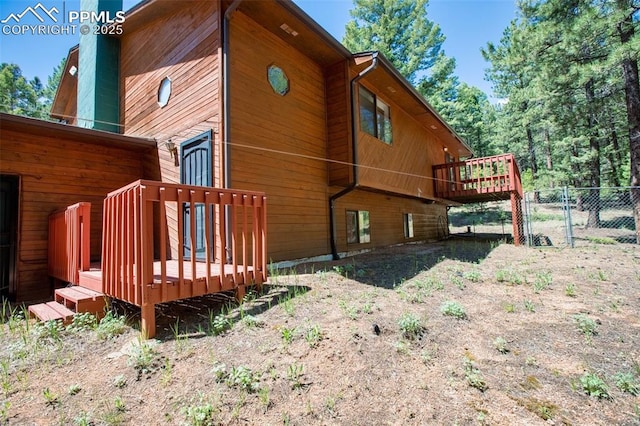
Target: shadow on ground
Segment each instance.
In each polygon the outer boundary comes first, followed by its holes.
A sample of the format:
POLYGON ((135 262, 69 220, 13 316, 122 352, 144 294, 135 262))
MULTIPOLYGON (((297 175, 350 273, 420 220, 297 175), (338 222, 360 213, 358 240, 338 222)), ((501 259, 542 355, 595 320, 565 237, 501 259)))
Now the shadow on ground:
POLYGON ((341 259, 336 261, 311 263, 299 265, 295 268, 296 273, 308 273, 316 271, 333 271, 362 283, 388 289, 392 289, 403 282, 412 278, 422 272, 427 271, 443 260, 450 259, 470 263, 480 263, 496 247, 505 240, 502 234, 457 234, 444 241, 409 244, 378 249, 365 253, 341 259))

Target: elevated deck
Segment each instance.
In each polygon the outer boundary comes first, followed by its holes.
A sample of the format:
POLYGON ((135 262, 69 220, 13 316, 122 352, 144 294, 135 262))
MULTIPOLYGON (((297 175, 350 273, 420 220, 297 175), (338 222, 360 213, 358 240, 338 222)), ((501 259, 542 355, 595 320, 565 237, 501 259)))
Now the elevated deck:
POLYGON ((518 166, 513 154, 506 154, 487 157, 475 158, 463 161, 443 164, 433 166, 434 186, 436 197, 456 203, 464 204, 503 200, 511 200, 511 204, 514 242, 516 246, 521 244, 523 236, 523 219, 521 202, 523 195, 522 184, 518 166))

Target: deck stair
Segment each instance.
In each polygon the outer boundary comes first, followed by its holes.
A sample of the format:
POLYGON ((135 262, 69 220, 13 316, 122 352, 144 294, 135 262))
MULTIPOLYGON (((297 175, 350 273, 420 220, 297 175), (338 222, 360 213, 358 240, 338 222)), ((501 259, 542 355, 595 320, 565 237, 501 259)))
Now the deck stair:
POLYGON ((28 306, 30 317, 35 318, 41 321, 60 320, 65 324, 71 323, 73 316, 77 313, 90 313, 100 318, 104 315, 107 299, 105 295, 90 289, 79 286, 72 286, 63 288, 56 289, 54 295, 54 301, 28 306))

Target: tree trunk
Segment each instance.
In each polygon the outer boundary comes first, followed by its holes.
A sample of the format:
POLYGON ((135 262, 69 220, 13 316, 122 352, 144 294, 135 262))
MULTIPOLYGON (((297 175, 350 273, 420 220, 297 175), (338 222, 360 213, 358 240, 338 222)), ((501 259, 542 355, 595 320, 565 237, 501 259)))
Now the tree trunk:
MULTIPOLYGON (((526 133, 527 137, 530 168, 532 175, 533 181, 535 182, 537 175, 537 164, 535 152, 535 147, 533 138, 533 134, 529 123, 527 123, 526 128, 526 133)), ((534 203, 540 203, 540 194, 537 189, 534 193, 534 203)))
POLYGON ((608 151, 607 156, 608 161, 611 167, 611 179, 613 186, 617 187, 621 187, 619 168, 621 164, 619 149, 619 146, 617 134, 615 127, 611 131, 610 138, 612 149, 608 151))
MULTIPOLYGON (((545 127, 544 131, 545 147, 546 167, 549 172, 553 170, 552 150, 550 138, 549 129, 545 127)), ((552 189, 555 185, 553 179, 550 182, 550 186, 552 189)))
POLYGON ((601 224, 600 221, 600 188, 601 184, 600 173, 600 145, 597 136, 595 110, 595 95, 593 78, 586 83, 585 88, 588 112, 588 128, 590 136, 589 140, 590 154, 588 164, 590 170, 589 179, 589 194, 586 202, 589 213, 586 228, 599 228, 601 224))
MULTIPOLYGON (((636 233, 636 241, 640 245, 640 88, 637 58, 626 55, 622 62, 623 76, 624 81, 629 133, 631 172, 631 199, 633 207, 636 233)), ((634 34, 634 25, 632 15, 628 14, 623 22, 619 23, 618 30, 622 44, 628 43, 634 34)), ((625 8, 622 10, 628 10, 629 6, 629 2, 624 0, 618 0, 618 7, 625 8)))

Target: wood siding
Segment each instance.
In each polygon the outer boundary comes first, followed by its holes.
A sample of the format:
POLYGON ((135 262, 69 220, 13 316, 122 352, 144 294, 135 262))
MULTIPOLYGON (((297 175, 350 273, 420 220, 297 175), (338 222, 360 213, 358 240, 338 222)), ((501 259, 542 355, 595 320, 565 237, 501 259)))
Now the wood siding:
POLYGON ((329 179, 329 185, 347 186, 353 179, 352 167, 348 164, 353 162, 351 138, 351 114, 350 91, 348 76, 347 62, 344 61, 326 69, 327 111, 328 139, 327 156, 332 161, 328 163, 329 179))
POLYGON ((444 163, 443 144, 429 131, 422 126, 402 109, 399 105, 378 94, 375 89, 368 88, 384 102, 390 106, 393 137, 393 143, 389 145, 366 133, 359 131, 358 147, 359 165, 364 166, 359 169, 359 183, 365 186, 415 197, 428 198, 434 198, 434 190, 432 165, 444 163))
MULTIPOLYGON (((220 91, 218 50, 220 46, 220 24, 219 1, 185 1, 181 8, 176 8, 172 13, 162 14, 146 24, 122 36, 121 43, 121 113, 125 134, 155 138, 158 142, 159 174, 164 182, 179 183, 179 171, 165 146, 165 142, 171 139, 179 149, 181 143, 208 130, 219 129, 221 120, 219 108, 220 91), (158 105, 158 90, 160 83, 167 76, 172 82, 171 96, 167 105, 162 108, 158 105)), ((154 178, 158 171, 152 168, 147 171, 147 177, 154 178)), ((214 185, 219 184, 217 171, 214 175, 214 185)), ((219 160, 216 156, 211 163, 218 166, 219 160)))
POLYGON ((142 171, 141 154, 123 149, 49 136, 45 133, 39 134, 3 129, 0 148, 1 152, 0 173, 19 175, 20 181, 19 232, 17 271, 17 300, 24 301, 38 300, 50 296, 50 287, 47 272, 48 215, 52 212, 78 202, 91 202, 91 257, 97 261, 100 255, 102 220, 102 204, 106 194, 141 177, 142 171))
POLYGON ((337 239, 337 247, 339 252, 354 251, 414 241, 434 240, 447 235, 447 215, 446 206, 435 204, 426 204, 419 200, 357 190, 345 196, 337 201, 335 211, 337 239), (364 210, 369 212, 371 242, 360 244, 347 244, 346 229, 346 210, 356 211, 364 210), (414 238, 404 238, 404 216, 407 212, 413 214, 414 224, 414 238))
POLYGON ((329 250, 328 227, 328 196, 326 154, 326 132, 325 83, 323 71, 317 64, 240 12, 235 12, 231 19, 231 81, 231 186, 238 189, 264 191, 268 197, 269 258, 275 261, 328 254, 329 250), (290 81, 290 91, 284 96, 274 93, 267 79, 267 67, 273 63, 284 70, 290 81))

